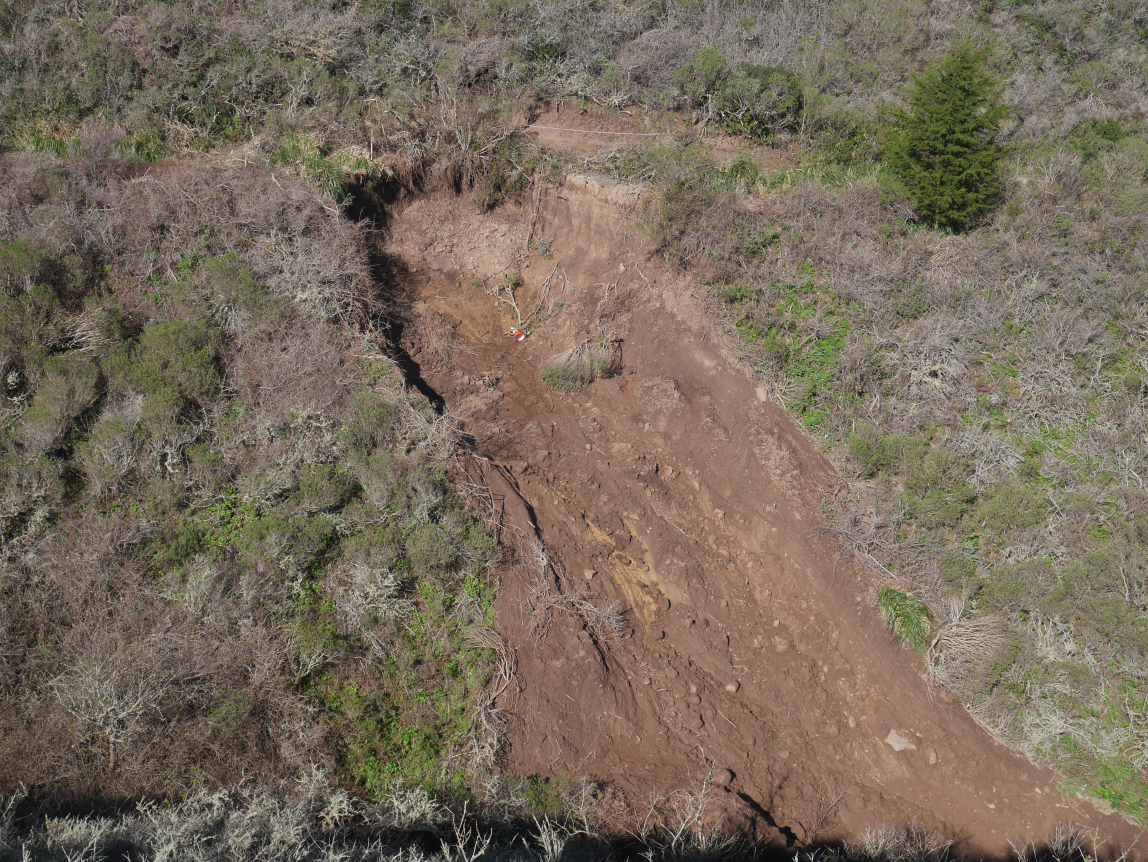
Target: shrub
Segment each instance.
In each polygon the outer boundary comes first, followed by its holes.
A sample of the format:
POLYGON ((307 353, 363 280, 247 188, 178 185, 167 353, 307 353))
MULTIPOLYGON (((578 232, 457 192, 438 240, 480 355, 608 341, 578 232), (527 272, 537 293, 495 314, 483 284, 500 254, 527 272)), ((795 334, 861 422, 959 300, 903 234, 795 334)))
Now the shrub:
POLYGON ((924 656, 928 646, 928 638, 931 632, 931 614, 927 606, 921 599, 909 595, 889 586, 884 586, 877 596, 877 607, 881 612, 891 632, 903 642, 919 653, 924 656))
POLYGON ((977 509, 977 518, 983 523, 986 530, 1004 539, 1015 537, 1021 531, 1035 527, 1044 523, 1048 513, 1048 503, 1044 494, 1037 488, 1014 482, 1003 482, 994 487, 977 509))
POLYGON ((446 569, 451 567, 457 562, 458 556, 456 548, 444 529, 436 524, 429 524, 421 528, 407 540, 407 554, 412 564, 419 570, 432 569, 446 569))
POLYGON ((674 83, 683 94, 696 104, 703 104, 707 98, 719 92, 723 83, 729 78, 731 71, 728 59, 717 50, 710 48, 701 48, 694 59, 683 65, 674 75, 674 83))
POLYGON ((799 117, 804 103, 799 79, 792 72, 776 66, 744 64, 735 75, 727 58, 715 49, 703 48, 674 74, 674 82, 680 92, 694 105, 707 105, 731 132, 764 139, 783 128, 794 127, 799 117))
POLYGON ((795 127, 800 118, 803 102, 800 82, 796 75, 780 67, 746 64, 738 75, 730 77, 722 83, 715 105, 730 132, 740 132, 755 138, 765 139, 782 129, 795 127))
POLYGON ((220 383, 220 377, 216 362, 220 331, 205 321, 174 320, 150 324, 144 329, 130 363, 128 371, 130 378, 142 391, 181 399, 194 403, 203 403, 217 393, 220 383))
POLYGON ((908 452, 918 457, 924 448, 921 442, 911 435, 905 434, 894 434, 884 435, 874 426, 861 426, 849 441, 850 451, 858 463, 860 475, 864 478, 870 478, 885 468, 899 473, 908 452))
POLYGON ((941 576, 948 585, 955 588, 959 591, 966 591, 976 575, 977 567, 976 558, 958 549, 950 548, 941 554, 938 564, 938 569, 941 576))
POLYGON ((985 51, 965 42, 917 80, 908 93, 909 111, 897 110, 886 140, 885 161, 913 200, 918 217, 924 222, 952 230, 963 230, 990 211, 1001 194, 1002 182, 998 168, 1000 152, 994 140, 1000 125, 1010 111, 1001 101, 1001 86, 998 80, 984 69, 985 51))
POLYGON ((100 394, 99 370, 86 356, 72 352, 52 357, 44 364, 45 379, 40 385, 30 406, 21 419, 18 435, 28 454, 35 456, 58 449, 65 441, 75 419, 95 404, 100 394))

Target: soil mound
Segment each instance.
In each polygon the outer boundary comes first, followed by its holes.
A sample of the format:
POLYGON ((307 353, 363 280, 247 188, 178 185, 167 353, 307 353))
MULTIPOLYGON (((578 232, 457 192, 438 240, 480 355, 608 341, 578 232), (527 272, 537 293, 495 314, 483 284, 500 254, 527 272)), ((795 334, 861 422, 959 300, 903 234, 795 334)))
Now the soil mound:
POLYGON ((498 619, 517 655, 519 684, 501 697, 510 719, 508 769, 554 777, 593 777, 619 788, 634 805, 657 805, 709 782, 712 818, 781 846, 856 836, 869 826, 939 829, 965 854, 998 854, 1050 836, 1058 823, 1077 822, 1114 848, 1129 848, 1138 832, 1126 821, 1058 791, 1055 776, 994 741, 948 693, 927 690, 922 660, 894 645, 874 607, 874 586, 824 529, 820 508, 832 492, 834 473, 813 442, 747 375, 689 281, 652 258, 635 231, 640 188, 573 176, 559 190, 537 191, 533 207, 481 215, 463 198, 423 199, 394 220, 389 246, 408 292, 403 344, 417 372, 463 423, 479 456, 465 465, 476 495, 523 558, 503 584, 498 619), (564 393, 544 384, 538 371, 547 361, 588 343, 617 350, 617 360, 564 393), (530 333, 521 343, 506 334, 512 327, 530 333))

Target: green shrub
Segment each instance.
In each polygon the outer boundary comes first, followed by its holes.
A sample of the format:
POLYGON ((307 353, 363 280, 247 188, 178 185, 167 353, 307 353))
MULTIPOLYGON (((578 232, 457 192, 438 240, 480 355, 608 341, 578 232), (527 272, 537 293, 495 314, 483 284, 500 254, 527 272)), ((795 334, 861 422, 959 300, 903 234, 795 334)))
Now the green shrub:
POLYGON ((976 519, 983 524, 986 531, 1006 540, 1014 537, 1021 531, 1043 524, 1047 519, 1049 504, 1046 496, 1041 489, 1016 482, 1006 481, 998 484, 985 494, 985 499, 977 506, 976 519))
POLYGON ((971 502, 975 495, 971 488, 964 482, 972 469, 968 459, 943 446, 940 446, 929 451, 922 457, 919 451, 913 453, 913 457, 904 457, 904 486, 906 491, 919 497, 923 497, 931 492, 939 490, 964 502, 971 502))
POLYGON ((1013 614, 1038 611, 1053 617, 1064 610, 1063 601, 1066 596, 1066 591, 1057 566, 1047 557, 1035 557, 1016 564, 997 566, 992 572, 984 597, 987 608, 1013 614))
POLYGON ((977 570, 977 563, 976 558, 959 549, 951 548, 943 552, 938 561, 938 570, 946 584, 960 591, 968 591, 975 578, 977 570))
POLYGON ((778 130, 795 127, 799 120, 803 105, 803 95, 799 79, 791 72, 780 67, 745 64, 735 75, 728 59, 714 48, 703 48, 676 72, 673 80, 679 91, 694 104, 708 106, 729 131, 761 139, 769 138, 778 130))
POLYGON ((44 376, 29 407, 20 420, 17 435, 23 444, 27 454, 33 457, 59 449, 65 442, 71 430, 73 421, 97 402, 102 389, 99 369, 85 354, 74 352, 49 357, 44 364, 44 376))
POLYGON ((340 441, 351 456, 364 459, 376 450, 388 450, 395 440, 396 432, 401 425, 396 406, 370 390, 359 390, 352 394, 353 414, 343 422, 339 432, 340 441))
POLYGON ((882 434, 878 427, 862 425, 849 441, 850 452, 859 464, 859 474, 864 478, 871 478, 881 470, 888 469, 895 473, 900 472, 908 454, 916 461, 925 447, 916 437, 906 434, 882 434))
POLYGON ((701 48, 694 59, 683 65, 674 75, 673 80, 679 91, 691 99, 696 104, 703 104, 707 98, 718 92, 731 73, 729 60, 717 50, 710 48, 701 48))
POLYGON ((358 484, 353 478, 329 463, 318 465, 306 465, 299 470, 297 478, 298 484, 297 498, 302 509, 309 513, 335 510, 343 507, 355 494, 358 489, 358 484))
POLYGON ((552 389, 567 393, 577 393, 586 388, 592 380, 592 375, 589 369, 559 365, 544 364, 539 367, 539 374, 542 380, 552 389))
POLYGON ((407 540, 406 547, 407 555, 414 567, 421 570, 445 570, 453 567, 458 559, 457 547, 445 530, 439 524, 429 524, 420 528, 407 540))
POLYGON ((931 614, 926 604, 920 599, 906 594, 890 586, 885 586, 880 591, 877 598, 877 605, 892 633, 903 642, 919 653, 924 656, 928 647, 928 639, 931 632, 931 614))
POLYGON ((760 139, 770 138, 776 131, 795 128, 800 121, 803 104, 802 90, 799 79, 791 72, 780 67, 747 64, 735 75, 728 77, 721 83, 714 101, 715 108, 729 131, 760 139))
POLYGON ((237 543, 240 550, 273 569, 297 570, 306 571, 336 539, 335 527, 329 520, 320 518, 294 518, 289 520, 277 514, 271 514, 250 520, 244 527, 237 543))
POLYGON ((166 568, 173 568, 192 558, 200 551, 203 545, 203 530, 198 524, 188 524, 179 531, 163 549, 160 559, 161 565, 166 568))
POLYGON ((926 223, 953 230, 963 230, 993 209, 1003 188, 998 166, 1000 153, 995 141, 1000 124, 1010 112, 1001 101, 1001 84, 983 66, 988 51, 965 42, 915 81, 908 94, 909 111, 897 110, 885 141, 884 159, 914 203, 918 217, 926 223))
POLYGON ((288 301, 276 295, 259 283, 249 265, 238 260, 233 252, 207 261, 199 269, 197 276, 205 291, 213 316, 220 325, 227 324, 232 317, 257 325, 269 324, 285 316, 291 309, 288 301))
POLYGON ((140 391, 173 402, 182 401, 195 404, 204 403, 217 394, 221 382, 217 362, 217 350, 221 335, 220 329, 203 320, 173 320, 153 323, 145 327, 129 360, 119 366, 140 391))

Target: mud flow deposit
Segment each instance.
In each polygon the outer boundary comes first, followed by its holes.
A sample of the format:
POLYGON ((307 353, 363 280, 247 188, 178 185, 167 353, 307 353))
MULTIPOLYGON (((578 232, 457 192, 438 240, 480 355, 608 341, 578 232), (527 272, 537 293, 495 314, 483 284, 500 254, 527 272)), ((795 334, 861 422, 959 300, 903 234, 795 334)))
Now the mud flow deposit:
POLYGON ((1054 777, 998 743, 948 693, 927 687, 921 659, 893 644, 874 608, 874 584, 824 528, 820 509, 832 490, 832 470, 810 440, 740 367, 692 283, 649 255, 637 229, 641 193, 633 187, 571 176, 558 191, 538 192, 532 206, 482 215, 461 198, 426 198, 410 205, 393 221, 387 245, 407 295, 402 340, 413 370, 461 421, 478 455, 462 464, 503 539, 519 549, 520 563, 503 580, 499 611, 503 634, 516 650, 518 685, 508 687, 498 704, 510 714, 508 768, 534 775, 595 778, 619 789, 632 804, 663 803, 708 781, 713 798, 706 816, 781 846, 857 835, 870 826, 940 829, 964 852, 1005 853, 1010 843, 1045 840, 1058 823, 1076 822, 1115 846, 1129 847, 1138 830, 1086 801, 1061 795, 1054 777), (507 334, 512 328, 530 332, 521 343, 507 334))

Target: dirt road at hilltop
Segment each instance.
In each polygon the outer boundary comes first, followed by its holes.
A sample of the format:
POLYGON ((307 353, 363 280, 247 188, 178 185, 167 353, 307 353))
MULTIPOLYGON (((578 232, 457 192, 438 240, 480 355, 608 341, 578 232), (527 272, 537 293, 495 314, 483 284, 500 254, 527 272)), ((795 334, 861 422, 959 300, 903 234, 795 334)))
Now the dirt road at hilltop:
POLYGON ((591 777, 618 787, 634 805, 666 800, 710 777, 713 815, 779 845, 854 837, 868 826, 913 826, 944 831, 963 853, 996 853, 1049 837, 1059 823, 1091 827, 1111 852, 1128 847, 1140 830, 1082 800, 1060 795, 1054 776, 996 742, 947 693, 927 691, 922 660, 892 643, 874 607, 872 583, 823 529, 820 506, 832 487, 833 469, 807 437, 737 364, 719 326, 706 315, 689 281, 651 258, 635 231, 637 188, 572 177, 560 189, 539 194, 535 208, 481 215, 463 198, 421 199, 394 219, 388 247, 409 297, 402 341, 424 379, 463 422, 480 456, 470 468, 504 526, 504 537, 527 552, 537 536, 555 564, 546 573, 525 561, 504 577, 498 611, 503 634, 517 651, 520 690, 509 689, 500 705, 510 712, 508 769, 556 777, 591 777), (574 395, 553 391, 539 380, 539 363, 578 344, 604 336, 619 340, 622 372, 574 395), (523 276, 514 298, 534 331, 522 344, 504 336, 518 314, 492 292, 509 273, 523 276), (614 601, 624 608, 627 630, 619 639, 585 620, 614 601))

